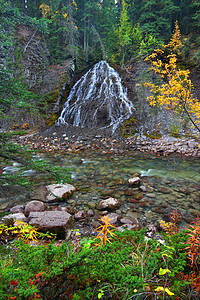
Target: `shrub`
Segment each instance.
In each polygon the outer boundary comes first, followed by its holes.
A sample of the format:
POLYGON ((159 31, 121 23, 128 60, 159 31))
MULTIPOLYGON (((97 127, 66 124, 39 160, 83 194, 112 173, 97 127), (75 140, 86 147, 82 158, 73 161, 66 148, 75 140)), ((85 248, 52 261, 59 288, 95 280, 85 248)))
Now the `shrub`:
POLYGON ((50 294, 52 299, 125 299, 190 299, 192 294, 194 300, 198 295, 190 283, 192 279, 188 265, 187 254, 185 250, 186 243, 188 239, 188 231, 181 232, 171 236, 164 234, 166 242, 163 244, 156 240, 145 238, 145 229, 136 232, 128 231, 121 232, 115 231, 115 235, 112 236, 112 243, 107 243, 97 247, 95 238, 87 239, 77 237, 77 241, 69 242, 63 241, 61 245, 54 241, 43 245, 33 246, 24 243, 23 240, 12 242, 12 244, 8 244, 0 258, 1 268, 0 293, 4 299, 47 299, 50 294))

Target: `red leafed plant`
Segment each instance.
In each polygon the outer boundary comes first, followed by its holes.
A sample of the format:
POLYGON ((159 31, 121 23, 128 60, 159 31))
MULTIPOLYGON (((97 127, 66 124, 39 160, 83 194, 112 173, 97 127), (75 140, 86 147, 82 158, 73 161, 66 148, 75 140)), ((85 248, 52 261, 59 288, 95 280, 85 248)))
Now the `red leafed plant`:
POLYGON ((187 242, 188 245, 189 243, 189 246, 185 248, 187 251, 187 256, 190 261, 190 264, 193 269, 197 271, 199 270, 200 248, 200 220, 198 216, 196 219, 196 220, 189 225, 189 232, 188 234, 190 237, 187 242))

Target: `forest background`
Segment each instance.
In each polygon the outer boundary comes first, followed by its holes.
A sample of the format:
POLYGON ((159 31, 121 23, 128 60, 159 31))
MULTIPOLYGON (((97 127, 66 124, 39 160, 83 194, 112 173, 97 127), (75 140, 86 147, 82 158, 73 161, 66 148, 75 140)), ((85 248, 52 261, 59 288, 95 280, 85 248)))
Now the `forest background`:
MULTIPOLYGON (((56 180, 65 182, 68 175, 42 161, 32 161, 32 153, 13 143, 8 142, 15 129, 27 129, 36 125, 42 126, 44 119, 48 125, 53 124, 57 116, 54 111, 60 95, 65 98, 65 94, 60 94, 67 81, 69 85, 74 75, 83 73, 96 62, 103 59, 116 66, 127 69, 131 63, 139 64, 156 49, 168 44, 177 24, 180 29, 183 45, 181 52, 177 52, 177 67, 183 69, 195 69, 198 75, 200 59, 200 40, 199 36, 200 20, 200 1, 184 0, 137 0, 133 1, 97 0, 31 0, 0 1, 0 157, 4 159, 14 161, 37 170, 46 172, 56 180), (12 129, 12 133, 4 131, 12 129)), ((167 229, 173 229, 172 237, 165 237, 167 245, 159 244, 151 239, 147 244, 143 232, 133 232, 119 236, 113 244, 104 246, 108 248, 91 248, 91 240, 81 243, 79 238, 72 251, 63 243, 63 248, 51 245, 42 252, 40 247, 28 248, 28 244, 17 245, 18 251, 7 256, 2 255, 1 268, 4 272, 0 287, 5 299, 41 299, 47 293, 54 293, 54 299, 68 295, 70 299, 100 299, 105 295, 120 299, 139 299, 146 299, 149 295, 155 298, 158 292, 163 300, 173 296, 177 299, 199 299, 200 282, 199 259, 199 219, 190 229, 190 235, 179 234, 176 222, 179 215, 175 215, 176 219, 167 229), (114 252, 119 249, 119 256, 114 252), (112 255, 105 259, 107 253, 112 255), (143 261, 147 266, 145 272, 143 261), (122 247, 118 245, 121 239, 122 247), (155 273, 158 279, 155 283, 155 273), (123 246, 127 243, 130 248, 123 246)), ((7 177, 1 179, 0 184, 19 183, 19 178, 7 177)), ((1 228, 1 243, 7 240, 8 227, 1 228)), ((20 184, 29 184, 21 179, 20 184)))
POLYGON ((1 43, 0 50, 0 90, 1 98, 0 103, 1 117, 1 126, 3 128, 6 118, 11 127, 18 125, 20 119, 25 125, 40 116, 52 124, 56 118, 51 110, 51 104, 55 105, 59 95, 59 90, 67 78, 70 82, 69 71, 79 73, 100 60, 105 59, 110 62, 125 67, 128 62, 139 62, 152 53, 153 50, 168 42, 175 28, 175 22, 178 21, 184 47, 178 58, 183 67, 198 69, 200 57, 199 45, 200 41, 199 35, 200 21, 200 1, 176 0, 123 1, 107 0, 86 0, 48 0, 44 1, 36 0, 22 0, 8 1, 0 0, 0 39, 1 43), (52 71, 50 78, 45 77, 48 69, 52 71), (21 115, 22 108, 28 119, 21 115), (55 83, 57 75, 59 82, 55 83), (58 68, 60 72, 54 73, 58 68))

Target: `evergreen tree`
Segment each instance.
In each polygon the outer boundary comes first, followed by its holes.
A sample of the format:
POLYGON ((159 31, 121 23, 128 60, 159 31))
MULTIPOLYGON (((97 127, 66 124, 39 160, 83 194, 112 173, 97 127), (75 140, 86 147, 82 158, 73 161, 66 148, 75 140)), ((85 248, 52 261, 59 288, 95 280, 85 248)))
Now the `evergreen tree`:
POLYGON ((173 16, 179 9, 178 6, 174 5, 173 1, 171 0, 143 0, 141 4, 140 11, 139 23, 140 23, 142 28, 146 33, 150 33, 158 37, 163 37, 167 40, 170 36, 172 31, 174 21, 173 16))
POLYGON ((122 66, 124 65, 126 52, 127 52, 127 48, 131 43, 131 39, 132 29, 129 18, 128 13, 127 3, 123 0, 122 3, 122 9, 120 19, 120 23, 117 31, 119 43, 120 49, 121 47, 122 58, 121 62, 122 66))

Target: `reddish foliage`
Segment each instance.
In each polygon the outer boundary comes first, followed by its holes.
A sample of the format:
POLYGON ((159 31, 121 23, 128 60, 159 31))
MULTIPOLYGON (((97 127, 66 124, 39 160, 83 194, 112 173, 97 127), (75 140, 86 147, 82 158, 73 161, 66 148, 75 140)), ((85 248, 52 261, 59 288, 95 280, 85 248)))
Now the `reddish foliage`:
POLYGON ((189 244, 189 246, 185 248, 187 251, 187 256, 190 261, 190 266, 194 269, 199 270, 199 266, 200 250, 200 220, 198 216, 195 221, 190 224, 189 231, 189 235, 190 237, 188 241, 187 240, 187 244, 189 244))

